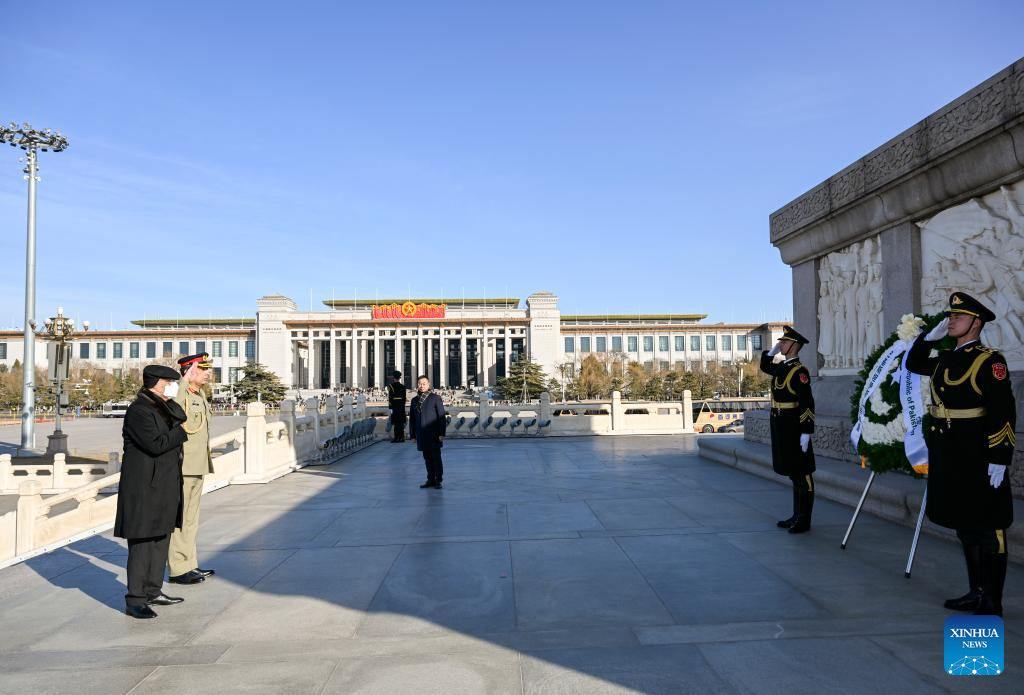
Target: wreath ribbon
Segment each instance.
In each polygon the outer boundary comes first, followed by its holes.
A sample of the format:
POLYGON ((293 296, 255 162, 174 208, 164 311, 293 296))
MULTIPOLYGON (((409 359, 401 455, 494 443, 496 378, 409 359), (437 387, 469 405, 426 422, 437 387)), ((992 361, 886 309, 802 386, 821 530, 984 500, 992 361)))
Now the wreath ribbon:
POLYGON ((875 390, 881 385, 883 378, 899 355, 906 352, 912 343, 906 341, 898 340, 879 357, 864 384, 858 406, 858 412, 857 421, 851 431, 851 439, 854 449, 857 450, 860 440, 866 414, 866 403, 875 390))

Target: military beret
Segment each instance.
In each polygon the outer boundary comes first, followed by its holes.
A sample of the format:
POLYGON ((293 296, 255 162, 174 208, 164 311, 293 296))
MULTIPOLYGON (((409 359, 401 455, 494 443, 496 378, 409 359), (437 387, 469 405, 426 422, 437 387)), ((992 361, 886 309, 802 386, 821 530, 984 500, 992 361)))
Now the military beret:
POLYGON ((155 381, 162 379, 177 381, 180 379, 180 375, 173 368, 157 364, 145 366, 143 373, 143 378, 147 380, 152 380, 155 384, 155 381))
POLYGON ((960 313, 975 316, 986 322, 990 322, 996 320, 996 315, 977 300, 966 293, 957 291, 953 293, 949 299, 949 309, 943 313, 947 316, 956 313, 960 313))
POLYGON ((783 334, 780 340, 788 340, 796 342, 803 346, 810 341, 790 326, 784 326, 783 334))
POLYGON ((180 358, 177 362, 182 373, 186 371, 194 364, 200 368, 205 369, 210 369, 213 365, 209 358, 209 354, 205 352, 187 356, 180 358))

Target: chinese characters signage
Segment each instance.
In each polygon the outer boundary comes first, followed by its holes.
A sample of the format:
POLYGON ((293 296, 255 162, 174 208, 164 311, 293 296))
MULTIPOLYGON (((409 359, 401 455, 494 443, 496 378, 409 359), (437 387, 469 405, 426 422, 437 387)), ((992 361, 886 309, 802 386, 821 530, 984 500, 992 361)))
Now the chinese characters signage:
POLYGON ((372 316, 373 320, 384 319, 440 319, 445 317, 446 304, 427 304, 408 301, 401 304, 395 303, 387 305, 372 305, 372 316))

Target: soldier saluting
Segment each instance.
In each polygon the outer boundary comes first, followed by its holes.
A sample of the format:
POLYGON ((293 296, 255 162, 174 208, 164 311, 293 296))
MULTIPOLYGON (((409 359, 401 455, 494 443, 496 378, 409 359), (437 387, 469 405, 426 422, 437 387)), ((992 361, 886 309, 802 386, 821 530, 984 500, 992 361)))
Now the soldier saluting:
POLYGON ((1002 615, 1002 596, 1007 564, 1005 530, 1012 522, 1012 499, 1010 485, 1004 478, 1015 448, 1016 411, 1007 362, 1001 353, 981 345, 980 334, 984 324, 997 319, 993 312, 965 292, 952 293, 945 319, 927 334, 919 336, 909 351, 906 364, 910 371, 931 377, 930 422, 925 429, 929 458, 926 514, 933 523, 955 530, 963 546, 970 588, 965 595, 944 602, 947 609, 973 611, 979 615, 1002 615), (956 348, 930 356, 933 346, 947 335, 956 339, 956 348))
POLYGON ((793 513, 791 517, 778 522, 777 526, 793 534, 809 532, 814 500, 814 487, 812 475, 816 468, 811 439, 815 424, 814 404, 808 369, 798 360, 798 352, 809 341, 790 326, 785 326, 783 335, 772 350, 762 352, 760 367, 762 371, 772 376, 770 423, 773 469, 778 474, 789 477, 792 483, 793 513), (775 354, 782 354, 786 359, 780 363, 774 363, 775 354))

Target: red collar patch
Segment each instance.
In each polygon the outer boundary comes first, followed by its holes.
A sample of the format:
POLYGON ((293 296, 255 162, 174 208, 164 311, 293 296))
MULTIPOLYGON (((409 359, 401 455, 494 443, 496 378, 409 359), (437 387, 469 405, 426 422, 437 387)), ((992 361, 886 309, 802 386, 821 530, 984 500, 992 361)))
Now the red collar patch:
POLYGON ((809 382, 809 378, 807 374, 802 372, 799 376, 800 380, 803 384, 808 384, 809 382))

